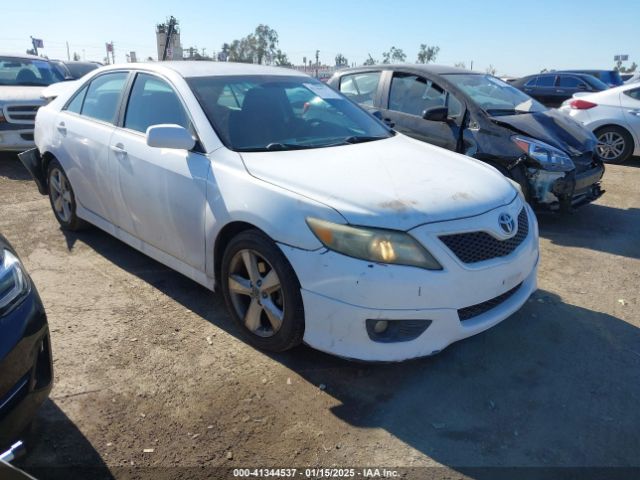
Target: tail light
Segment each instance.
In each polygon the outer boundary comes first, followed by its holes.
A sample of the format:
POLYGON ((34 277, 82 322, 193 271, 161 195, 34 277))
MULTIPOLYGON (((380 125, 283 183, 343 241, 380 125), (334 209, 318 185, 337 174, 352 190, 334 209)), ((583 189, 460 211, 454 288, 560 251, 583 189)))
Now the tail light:
POLYGON ((582 99, 576 99, 569 102, 570 107, 573 109, 581 110, 585 110, 593 108, 599 105, 596 104, 582 99))

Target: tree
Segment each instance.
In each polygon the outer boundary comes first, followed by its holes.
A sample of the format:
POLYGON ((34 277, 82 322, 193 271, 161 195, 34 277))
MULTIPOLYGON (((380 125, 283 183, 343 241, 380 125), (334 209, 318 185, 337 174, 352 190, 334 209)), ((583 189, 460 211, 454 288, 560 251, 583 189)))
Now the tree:
POLYGON ((621 62, 617 62, 620 63, 614 68, 617 70, 621 73, 632 73, 636 71, 638 66, 634 61, 631 66, 627 67, 621 66, 621 62))
POLYGON ((494 76, 497 74, 497 70, 491 63, 486 69, 486 73, 490 75, 494 76))
POLYGON ((255 57, 255 51, 253 34, 238 40, 234 40, 229 46, 229 61, 233 62, 248 63, 254 63, 255 57))
POLYGON ((375 65, 377 64, 377 60, 374 59, 371 55, 372 54, 368 54, 368 57, 363 64, 363 65, 368 66, 375 65))
POLYGON ((338 53, 335 58, 335 64, 337 68, 348 67, 349 63, 346 57, 340 53, 338 53))
POLYGON ((466 69, 466 63, 464 62, 458 62, 454 64, 454 67, 459 68, 466 69))
POLYGON ((434 62, 441 48, 437 46, 429 46, 426 44, 421 44, 420 47, 417 58, 416 63, 425 64, 429 63, 434 62))
POLYGON ((400 63, 406 61, 406 55, 403 50, 392 46, 389 51, 383 53, 383 59, 382 64, 396 63, 400 63))
POLYGON ((287 67, 291 67, 293 66, 289 60, 286 54, 279 49, 277 49, 277 50, 274 57, 274 62, 276 66, 287 67))
POLYGON ((278 44, 278 33, 267 25, 260 24, 255 30, 253 37, 255 52, 255 57, 258 64, 263 64, 266 60, 268 64, 275 58, 276 52, 276 48, 278 44))

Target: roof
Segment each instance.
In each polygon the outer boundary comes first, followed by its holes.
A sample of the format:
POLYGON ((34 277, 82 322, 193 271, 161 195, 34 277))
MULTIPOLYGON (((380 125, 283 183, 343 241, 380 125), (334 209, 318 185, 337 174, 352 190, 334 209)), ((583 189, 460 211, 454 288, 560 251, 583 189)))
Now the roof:
POLYGON ((450 74, 484 74, 484 72, 477 71, 473 71, 465 69, 443 65, 429 64, 397 63, 392 64, 379 64, 368 66, 363 66, 352 68, 338 70, 336 74, 342 74, 345 72, 378 70, 409 70, 420 71, 437 75, 450 74))
POLYGON ((0 52, 0 57, 5 57, 16 58, 32 60, 49 61, 49 59, 42 57, 28 54, 10 53, 0 52))
POLYGON ((266 66, 253 64, 226 62, 202 61, 163 61, 161 62, 131 63, 113 65, 106 68, 138 68, 148 70, 161 72, 171 70, 186 78, 193 77, 215 76, 222 75, 271 75, 308 77, 305 73, 290 69, 279 67, 266 66))

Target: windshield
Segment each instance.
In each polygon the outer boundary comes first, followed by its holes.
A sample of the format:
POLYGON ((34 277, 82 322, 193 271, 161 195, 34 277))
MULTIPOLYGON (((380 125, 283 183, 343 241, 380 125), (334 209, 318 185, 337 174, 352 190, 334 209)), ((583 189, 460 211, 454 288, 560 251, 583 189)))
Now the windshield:
POLYGON ((393 132, 372 116, 323 83, 309 77, 275 76, 213 76, 188 78, 188 82, 214 128, 225 145, 235 151, 254 151, 287 150, 324 147, 378 140, 392 136, 393 132))
POLYGON ((47 60, 6 57, 0 57, 0 85, 7 86, 47 86, 53 83, 59 82, 64 80, 64 76, 47 60))
POLYGON ((464 92, 479 107, 491 116, 510 115, 545 111, 547 108, 523 92, 491 75, 473 74, 445 74, 446 79, 464 92))

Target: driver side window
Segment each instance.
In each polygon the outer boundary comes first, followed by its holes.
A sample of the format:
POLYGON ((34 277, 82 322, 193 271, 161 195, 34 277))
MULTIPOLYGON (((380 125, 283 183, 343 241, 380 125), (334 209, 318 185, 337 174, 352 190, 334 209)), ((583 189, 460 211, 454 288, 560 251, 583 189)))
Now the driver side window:
POLYGON ((149 126, 161 124, 173 124, 181 126, 191 131, 191 124, 179 98, 171 86, 163 80, 155 76, 139 72, 135 80, 128 103, 123 127, 140 132, 145 133, 149 126))
MULTIPOLYGON (((392 79, 389 98, 389 109, 392 110, 416 116, 422 116, 423 111, 431 108, 447 106, 447 99, 448 93, 438 85, 432 81, 416 75, 410 74, 395 73, 392 79)), ((453 113, 459 114, 461 110, 461 106, 455 97, 450 96, 449 105, 453 113)))

